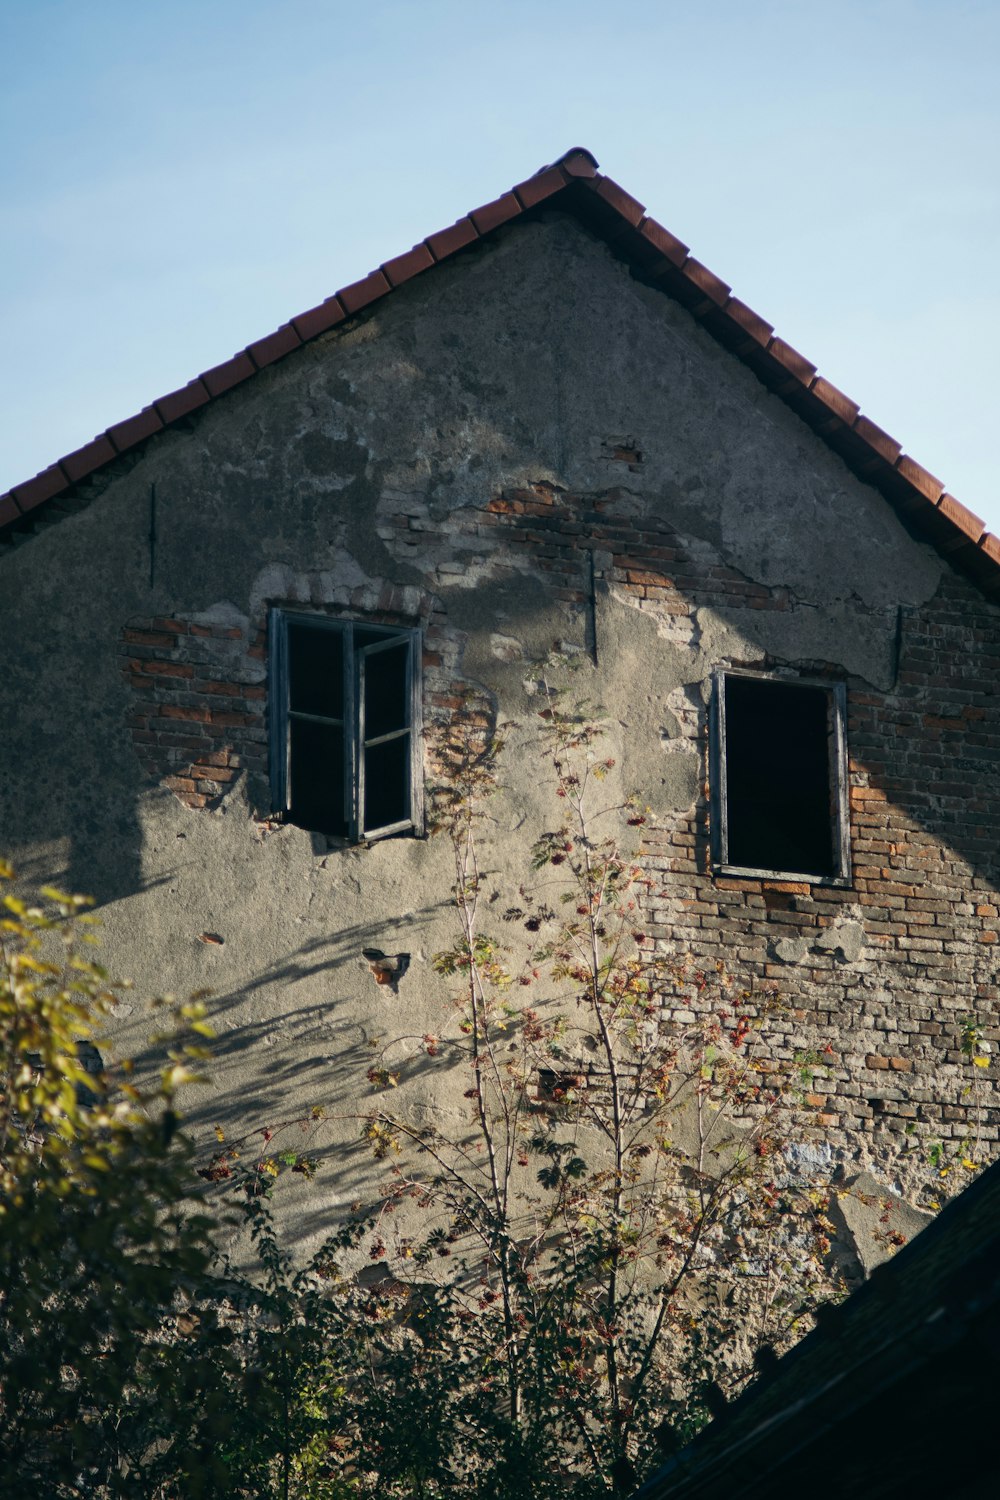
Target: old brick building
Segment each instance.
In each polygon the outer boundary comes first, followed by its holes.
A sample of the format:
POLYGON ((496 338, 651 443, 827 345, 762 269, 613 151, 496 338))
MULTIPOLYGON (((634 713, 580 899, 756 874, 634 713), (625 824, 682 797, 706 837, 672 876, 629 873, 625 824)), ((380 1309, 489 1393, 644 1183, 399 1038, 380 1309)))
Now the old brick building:
MULTIPOLYGON (((810 1099, 818 1152, 884 1170, 911 1123, 939 1140, 998 1135, 994 1069, 973 1090, 961 1035, 970 1015, 995 1039, 1000 831, 994 814, 1000 743, 997 693, 1000 545, 979 522, 578 149, 0 498, 0 607, 5 735, 0 846, 24 872, 97 893, 111 966, 148 991, 212 987, 220 1037, 208 1118, 268 1119, 357 1089, 371 1036, 419 1036, 439 1004, 429 958, 449 934, 448 853, 423 835, 424 748, 469 683, 488 693, 502 716, 531 720, 530 664, 558 644, 585 657, 623 775, 660 817, 647 854, 657 878, 644 925, 654 942, 740 967, 754 986, 777 985, 790 1004, 776 1053, 821 1052, 826 1066, 810 1099), (409 955, 399 984, 375 986, 365 948, 409 955)), ((533 765, 522 756, 507 795, 512 854, 542 813, 533 765)), ((146 1017, 121 1008, 121 1045, 139 1045, 146 1017)))

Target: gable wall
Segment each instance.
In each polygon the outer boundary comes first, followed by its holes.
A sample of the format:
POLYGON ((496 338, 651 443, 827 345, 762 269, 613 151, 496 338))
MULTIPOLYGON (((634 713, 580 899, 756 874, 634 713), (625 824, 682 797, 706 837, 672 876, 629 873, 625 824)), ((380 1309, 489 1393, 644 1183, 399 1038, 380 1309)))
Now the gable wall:
MULTIPOLYGON (((27 872, 98 892, 112 966, 149 991, 210 986, 216 993, 218 1091, 203 1119, 287 1116, 302 1104, 362 1090, 372 1038, 438 1030, 440 992, 428 959, 449 940, 448 853, 437 842, 402 839, 350 851, 268 818, 266 608, 276 602, 425 629, 425 711, 430 722, 450 714, 465 683, 486 689, 501 716, 531 721, 530 664, 558 642, 597 662, 585 694, 610 712, 609 752, 664 825, 648 852, 657 883, 645 924, 649 939, 709 965, 719 957, 790 1002, 775 1060, 814 1050, 825 1063, 810 1104, 820 1152, 888 1163, 913 1118, 938 1137, 962 1134, 980 1113, 958 1045, 959 1017, 972 1010, 995 1020, 999 837, 989 811, 1000 755, 995 695, 997 610, 900 527, 887 506, 670 302, 638 284, 574 223, 556 217, 518 230, 397 294, 371 316, 299 353, 149 446, 82 511, 4 557, 0 628, 7 647, 8 767, 0 800, 0 842, 27 872), (782 665, 848 682, 854 880, 850 890, 710 878, 707 861, 706 720, 710 672, 722 665, 782 665), (360 949, 369 945, 412 954, 397 998, 378 993, 360 949)), ((510 842, 498 856, 498 882, 523 878, 522 852, 544 811, 527 759, 507 795, 510 842)), ((430 1110, 461 1107, 435 1079, 413 1080, 430 1110)), ((139 1009, 120 1014, 120 1045, 139 1046, 147 1023, 139 1009)))

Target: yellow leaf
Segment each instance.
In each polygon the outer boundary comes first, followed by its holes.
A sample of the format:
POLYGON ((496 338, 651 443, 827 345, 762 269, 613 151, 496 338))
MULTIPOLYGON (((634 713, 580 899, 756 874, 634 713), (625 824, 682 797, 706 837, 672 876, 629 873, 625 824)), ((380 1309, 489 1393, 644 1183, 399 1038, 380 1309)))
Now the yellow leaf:
POLYGON ((225 1133, 221 1126, 220 1127, 217 1123, 214 1128, 215 1134, 218 1141, 222 1143, 225 1139, 225 1133))
POLYGON ((985 1069, 989 1067, 989 1058, 984 1056, 977 1056, 972 1059, 974 1066, 985 1069))

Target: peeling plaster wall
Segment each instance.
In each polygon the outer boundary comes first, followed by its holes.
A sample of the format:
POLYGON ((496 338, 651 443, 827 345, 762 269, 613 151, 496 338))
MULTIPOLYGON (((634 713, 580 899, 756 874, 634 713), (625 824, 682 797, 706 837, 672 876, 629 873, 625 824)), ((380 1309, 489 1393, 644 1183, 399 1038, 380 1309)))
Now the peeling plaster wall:
MULTIPOLYGON (((756 983, 789 988, 796 1008, 784 1048, 833 1042, 837 1061, 818 1129, 840 1158, 889 1162, 909 1102, 943 1135, 961 1130, 961 1061, 947 1027, 960 1011, 995 1005, 995 965, 982 932, 996 919, 997 830, 974 834, 956 807, 974 806, 1000 757, 993 691, 997 611, 900 525, 887 505, 671 301, 642 285, 576 222, 553 215, 498 236, 230 393, 85 489, 90 505, 0 558, 0 639, 4 640, 5 763, 0 792, 0 844, 28 878, 56 879, 99 896, 109 966, 136 979, 137 994, 210 986, 219 1035, 215 1093, 195 1109, 195 1124, 269 1121, 331 1099, 346 1117, 360 1106, 373 1037, 397 1050, 439 1025, 439 989, 428 959, 450 936, 448 851, 434 840, 392 839, 368 848, 329 850, 324 839, 267 820, 265 608, 274 602, 423 626, 429 715, 446 714, 455 686, 471 682, 489 693, 502 716, 531 720, 530 663, 558 644, 585 657, 586 695, 604 704, 621 777, 664 817, 663 841, 649 856, 663 884, 649 914, 655 941, 744 964, 756 983), (821 670, 846 679, 860 715, 852 777, 860 819, 876 765, 901 825, 846 893, 713 881, 707 870, 705 728, 710 672, 729 663, 821 670), (890 867, 909 835, 920 836, 925 871, 946 879, 934 970, 915 970, 909 917, 871 916, 880 885, 912 915, 915 885, 890 867), (191 775, 193 749, 150 725, 166 701, 216 727, 217 779, 191 775), (396 994, 377 988, 360 951, 370 945, 412 956, 396 994), (909 1093, 875 1086, 905 1012, 909 1093), (889 741, 879 705, 893 702, 893 735, 911 712, 913 734, 889 741), (940 769, 941 734, 956 736, 951 780, 940 769), (156 542, 150 553, 150 485, 156 486, 156 542), (239 701, 225 724, 216 700, 222 692, 239 701), (945 728, 927 722, 948 698, 945 728), (917 792, 941 781, 937 804, 917 792)), ((521 856, 544 811, 529 755, 518 752, 504 813, 511 831, 496 878, 522 878, 521 856)), ((370 1171, 347 1121, 327 1130, 336 1165, 325 1200, 350 1201, 370 1171)), ((411 1081, 427 1113, 460 1111, 462 1091, 443 1074, 411 1081)), ((114 1045, 140 1047, 146 1016, 122 1005, 114 1045)), ((319 1233, 325 1210, 303 1193, 300 1227, 319 1233)))

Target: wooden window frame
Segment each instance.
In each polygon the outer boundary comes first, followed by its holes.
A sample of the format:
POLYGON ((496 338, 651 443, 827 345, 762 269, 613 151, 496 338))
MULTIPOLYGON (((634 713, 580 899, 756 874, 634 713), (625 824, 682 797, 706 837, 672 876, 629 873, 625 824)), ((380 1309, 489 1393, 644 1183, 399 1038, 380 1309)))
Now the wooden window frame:
POLYGON ((422 733, 421 634, 418 629, 273 607, 269 612, 270 746, 272 806, 282 818, 291 822, 291 721, 299 716, 344 727, 343 802, 347 835, 326 834, 328 838, 348 844, 368 843, 399 834, 421 835, 424 829, 422 733), (342 643, 343 697, 343 719, 318 715, 306 715, 290 708, 289 625, 339 634, 342 643), (406 737, 409 742, 410 817, 368 829, 364 825, 365 750, 387 741, 406 737), (409 725, 371 740, 365 739, 364 711, 364 677, 370 662, 383 651, 406 644, 406 693, 409 710, 409 725), (357 645, 354 632, 375 633, 381 638, 357 645))
POLYGON ((851 886, 851 870, 848 759, 846 737, 847 702, 845 684, 825 679, 737 669, 722 668, 714 671, 709 726, 709 765, 711 856, 712 873, 716 876, 772 880, 840 887, 851 886), (726 760, 725 685, 727 679, 737 677, 794 687, 820 689, 828 695, 828 733, 830 744, 831 837, 835 868, 831 875, 760 868, 733 864, 729 862, 726 760))

